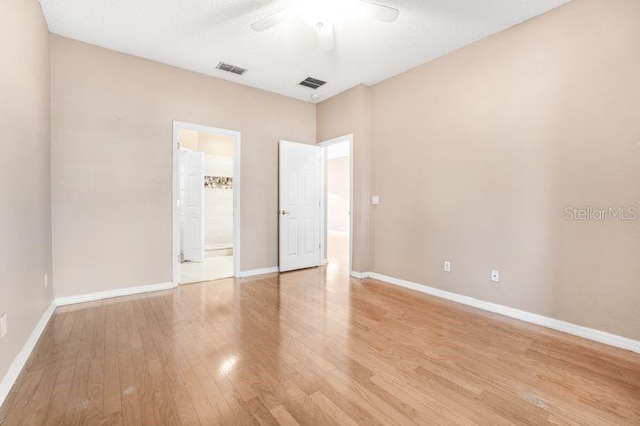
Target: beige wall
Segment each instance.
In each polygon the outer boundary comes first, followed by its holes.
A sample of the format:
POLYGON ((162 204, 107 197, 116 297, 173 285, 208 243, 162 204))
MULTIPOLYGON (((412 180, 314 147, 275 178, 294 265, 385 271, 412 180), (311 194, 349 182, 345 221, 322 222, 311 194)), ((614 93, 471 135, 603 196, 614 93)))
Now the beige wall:
MULTIPOLYGON (((381 195, 381 205, 371 207, 371 270, 384 274, 637 339, 640 335, 640 221, 577 222, 564 220, 566 206, 640 206, 640 3, 636 0, 576 0, 553 11, 370 88, 371 128, 371 192, 381 195), (489 275, 492 268, 501 269, 501 284, 490 283, 489 275), (453 273, 442 273, 442 261, 453 261, 453 273)), ((346 128, 337 117, 346 112, 344 94, 319 105, 318 134, 351 132, 358 124, 346 128)))
POLYGON ((10 365, 53 299, 51 265, 50 144, 50 88, 49 65, 49 34, 37 0, 2 0, 0 4, 0 52, 0 125, 3 143, 0 159, 0 192, 3 198, 0 206, 0 270, 2 274, 0 281, 0 315, 6 313, 8 320, 8 335, 0 340, 0 381, 4 377, 10 365), (49 273, 49 287, 44 287, 44 273, 49 273))
POLYGON ((107 50, 56 36, 52 36, 52 72, 53 226, 54 268, 56 272, 56 296, 67 296, 172 281, 171 206, 172 170, 172 119, 242 132, 242 184, 241 195, 242 259, 241 270, 245 270, 277 266, 277 144, 279 139, 315 143, 315 105, 107 50))
POLYGON ((9 145, 0 159, 1 191, 6 201, 0 209, 0 232, 4 242, 0 259, 0 312, 9 314, 9 335, 0 341, 0 378, 5 373, 52 298, 52 269, 56 274, 56 295, 64 296, 171 281, 171 123, 172 119, 242 131, 243 271, 277 265, 277 139, 311 143, 354 133, 354 271, 370 270, 634 338, 640 338, 640 221, 572 222, 563 219, 565 206, 640 205, 640 31, 640 3, 634 0, 576 0, 552 12, 370 88, 359 86, 317 106, 61 38, 52 36, 53 122, 53 269, 51 263, 49 35, 36 0, 5 0, 0 5, 1 50, 0 69, 0 119, 9 145), (500 268, 503 282, 495 285, 487 280, 490 268, 500 268), (371 209, 368 201, 371 194, 380 194, 382 204, 371 209), (454 262, 451 275, 441 272, 444 259, 454 262), (43 273, 49 273, 49 288, 43 288, 43 273))
POLYGON ((370 198, 369 183, 370 179, 369 170, 369 160, 371 139, 370 130, 370 89, 362 84, 337 96, 331 98, 317 105, 317 141, 321 142, 353 133, 353 180, 354 204, 353 208, 354 226, 352 237, 352 270, 358 272, 365 272, 369 270, 369 208, 370 198))

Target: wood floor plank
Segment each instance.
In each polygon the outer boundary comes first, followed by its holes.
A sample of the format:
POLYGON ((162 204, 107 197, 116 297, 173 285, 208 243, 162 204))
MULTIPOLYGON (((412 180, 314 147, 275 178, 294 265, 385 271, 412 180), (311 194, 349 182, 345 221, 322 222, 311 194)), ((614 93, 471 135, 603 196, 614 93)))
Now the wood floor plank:
POLYGON ((371 280, 349 279, 346 265, 331 265, 321 268, 253 278, 220 280, 163 291, 58 308, 0 411, 0 425, 44 424, 179 425, 327 425, 336 424, 530 425, 551 424, 574 425, 640 425, 640 355, 371 280))
POLYGON ((104 328, 105 362, 104 393, 104 412, 107 417, 110 424, 122 424, 122 411, 118 355, 117 340, 116 305, 108 304, 104 304, 105 316, 104 328))
POLYGON ((27 370, 22 372, 16 385, 14 385, 17 389, 15 396, 11 401, 11 405, 7 408, 5 417, 1 419, 2 421, 2 425, 22 424, 22 420, 27 416, 31 409, 31 401, 44 374, 44 370, 40 369, 31 371, 27 370))
POLYGON ((280 404, 272 408, 270 411, 278 423, 279 425, 286 426, 295 426, 300 425, 291 415, 284 406, 280 404))

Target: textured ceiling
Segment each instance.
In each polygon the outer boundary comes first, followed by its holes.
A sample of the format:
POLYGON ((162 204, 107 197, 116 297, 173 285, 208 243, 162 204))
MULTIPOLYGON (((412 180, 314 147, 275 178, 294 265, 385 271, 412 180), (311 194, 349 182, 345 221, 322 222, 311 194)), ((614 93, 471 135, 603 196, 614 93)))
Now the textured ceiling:
POLYGON ((308 101, 313 93, 319 93, 323 100, 361 83, 371 85, 514 25, 563 4, 569 0, 376 0, 381 4, 400 8, 400 17, 392 25, 360 17, 347 17, 335 23, 335 50, 328 52, 319 50, 315 30, 297 16, 262 33, 250 30, 251 23, 294 4, 295 0, 40 0, 49 28, 53 33, 110 49, 308 101), (220 60, 249 69, 245 75, 238 76, 215 69, 220 60), (308 75, 329 82, 316 91, 296 85, 308 75))

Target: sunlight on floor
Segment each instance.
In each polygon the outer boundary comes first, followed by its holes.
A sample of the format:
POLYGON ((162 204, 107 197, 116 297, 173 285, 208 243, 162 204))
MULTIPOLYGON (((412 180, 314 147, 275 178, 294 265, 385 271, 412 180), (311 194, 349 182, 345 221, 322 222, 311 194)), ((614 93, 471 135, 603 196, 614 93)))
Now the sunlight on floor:
POLYGON ((180 266, 180 284, 185 284, 198 282, 218 280, 219 279, 233 277, 233 255, 219 256, 214 250, 205 252, 205 262, 183 262, 180 266))
POLYGON ((349 275, 349 239, 348 234, 344 233, 330 232, 327 238, 327 258, 328 262, 327 269, 327 273, 330 275, 338 274, 349 275))

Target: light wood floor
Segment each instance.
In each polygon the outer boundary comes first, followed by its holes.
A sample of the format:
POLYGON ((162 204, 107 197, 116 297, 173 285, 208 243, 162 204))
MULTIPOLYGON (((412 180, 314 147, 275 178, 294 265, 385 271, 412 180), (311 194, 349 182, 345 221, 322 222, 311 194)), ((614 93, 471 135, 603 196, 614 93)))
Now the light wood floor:
POLYGON ((580 425, 603 424, 640 424, 640 359, 638 355, 374 281, 347 279, 344 266, 332 264, 325 268, 254 278, 185 286, 175 290, 70 306, 58 309, 0 413, 1 425, 79 424, 355 424, 559 424, 580 425))

